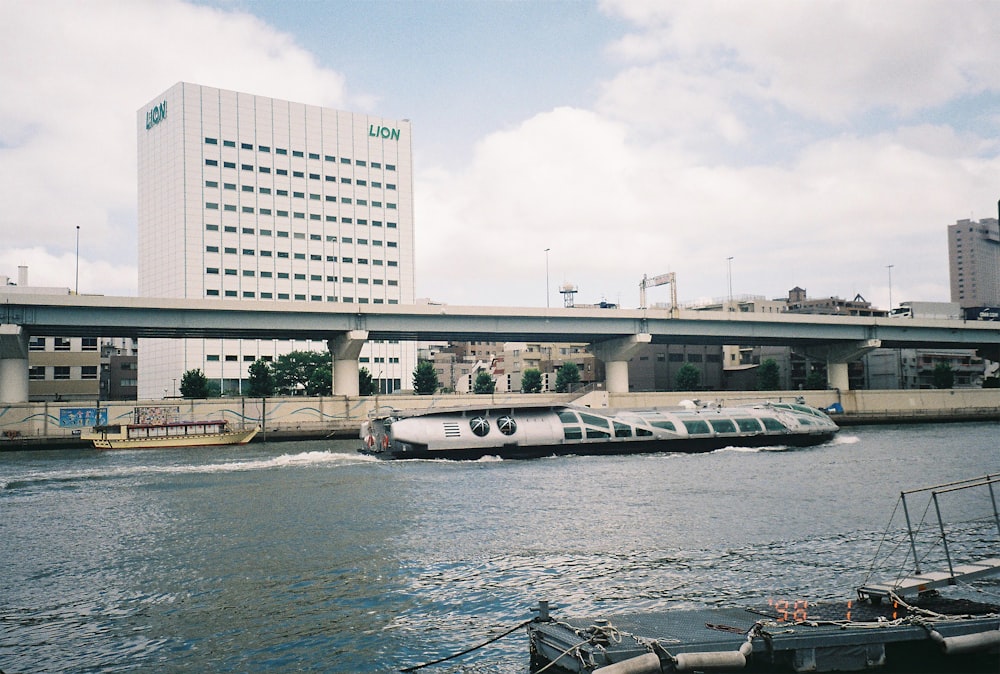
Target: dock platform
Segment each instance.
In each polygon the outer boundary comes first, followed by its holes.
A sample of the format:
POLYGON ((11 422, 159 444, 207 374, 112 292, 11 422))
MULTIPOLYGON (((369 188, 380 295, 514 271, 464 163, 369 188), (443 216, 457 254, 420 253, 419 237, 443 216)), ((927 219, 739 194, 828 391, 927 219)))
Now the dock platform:
POLYGON ((576 674, 655 674, 691 671, 821 672, 878 669, 886 671, 975 671, 996 672, 1000 657, 1000 606, 928 597, 922 603, 932 608, 861 602, 815 605, 796 604, 754 608, 714 608, 603 616, 587 619, 554 620, 543 610, 539 619, 528 626, 533 672, 572 672, 576 674))

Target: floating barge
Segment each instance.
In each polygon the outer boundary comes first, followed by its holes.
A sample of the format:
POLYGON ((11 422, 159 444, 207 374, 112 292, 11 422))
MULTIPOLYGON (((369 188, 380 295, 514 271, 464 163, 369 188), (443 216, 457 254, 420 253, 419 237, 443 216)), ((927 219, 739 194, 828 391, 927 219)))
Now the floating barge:
MULTIPOLYGON (((528 627, 532 671, 583 674, 660 674, 676 672, 818 672, 878 670, 901 672, 1000 672, 1000 605, 942 597, 937 589, 1000 572, 1000 555, 954 565, 938 503, 938 495, 973 488, 986 488, 992 503, 992 517, 1000 535, 1000 523, 994 486, 1000 482, 1000 476, 988 476, 900 493, 906 511, 906 495, 930 490, 936 509, 947 569, 943 571, 916 570, 889 580, 867 583, 856 589, 857 598, 840 604, 788 600, 757 607, 712 608, 628 614, 601 615, 583 619, 554 619, 548 602, 539 602, 537 617, 528 627)), ((917 535, 906 512, 907 529, 915 561, 917 535)))
POLYGON ((768 672, 823 672, 880 669, 903 672, 923 671, 996 672, 1000 662, 1000 606, 937 599, 922 604, 961 614, 942 613, 915 605, 855 603, 778 607, 686 610, 626 615, 608 615, 585 619, 554 619, 541 607, 539 619, 528 626, 532 672, 571 672, 575 674, 660 674, 670 672, 712 672, 735 671, 768 672))

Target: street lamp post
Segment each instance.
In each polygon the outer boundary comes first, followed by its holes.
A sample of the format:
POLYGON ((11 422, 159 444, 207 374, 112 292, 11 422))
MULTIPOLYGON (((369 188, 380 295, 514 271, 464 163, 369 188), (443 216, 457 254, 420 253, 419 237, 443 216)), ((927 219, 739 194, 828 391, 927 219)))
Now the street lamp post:
POLYGON ((80 227, 78 224, 76 227, 76 267, 75 290, 75 294, 79 296, 79 249, 80 231, 80 227))
POLYGON ((892 287, 892 268, 894 267, 893 263, 886 266, 888 270, 889 294, 889 313, 891 314, 893 308, 892 287))
POLYGON ((549 308, 550 306, 549 273, 549 254, 550 248, 544 249, 546 262, 546 307, 549 308))
POLYGON ((735 258, 732 256, 727 257, 728 267, 728 295, 729 302, 728 311, 733 311, 732 303, 733 299, 732 282, 732 260, 735 258))

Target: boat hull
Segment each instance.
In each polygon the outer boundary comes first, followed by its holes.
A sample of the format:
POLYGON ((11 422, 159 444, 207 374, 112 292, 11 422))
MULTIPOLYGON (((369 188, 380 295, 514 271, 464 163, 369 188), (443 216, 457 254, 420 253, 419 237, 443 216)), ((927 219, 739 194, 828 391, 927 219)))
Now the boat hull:
POLYGON ((495 457, 503 459, 532 459, 559 456, 591 456, 630 455, 656 453, 706 453, 730 447, 746 448, 779 447, 806 447, 819 445, 834 439, 835 432, 821 434, 776 436, 761 436, 738 438, 701 438, 633 441, 628 443, 611 441, 570 444, 515 445, 488 448, 476 447, 454 448, 443 450, 437 450, 411 445, 401 449, 392 447, 382 450, 360 449, 361 453, 392 460, 415 459, 479 460, 488 457, 495 457))
POLYGON ((131 438, 119 437, 108 434, 94 434, 81 438, 93 441, 95 448, 115 450, 136 449, 176 448, 210 446, 244 445, 248 443, 255 437, 259 430, 256 428, 242 431, 233 431, 221 433, 197 434, 181 436, 171 436, 140 438, 131 438))

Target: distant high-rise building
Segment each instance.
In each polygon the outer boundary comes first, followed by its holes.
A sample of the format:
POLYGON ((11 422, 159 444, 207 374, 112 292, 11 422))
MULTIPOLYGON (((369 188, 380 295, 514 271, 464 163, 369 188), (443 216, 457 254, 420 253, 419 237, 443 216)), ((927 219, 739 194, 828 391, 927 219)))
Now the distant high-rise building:
MULTIPOLYGON (((138 111, 138 289, 142 297, 306 303, 329 306, 412 303, 414 298, 413 203, 410 123, 180 82, 138 111)), ((198 368, 225 393, 240 393, 250 364, 259 358, 270 360, 291 350, 326 348, 327 335, 317 335, 316 342, 281 342, 273 340, 143 339, 138 354, 139 398, 170 396, 184 371, 198 368)), ((370 341, 359 358, 386 392, 403 387, 416 364, 415 344, 370 341)))
POLYGON ((958 220, 956 224, 948 226, 948 237, 951 301, 959 303, 963 307, 1000 306, 1000 224, 996 218, 986 218, 976 222, 969 219, 958 220))

